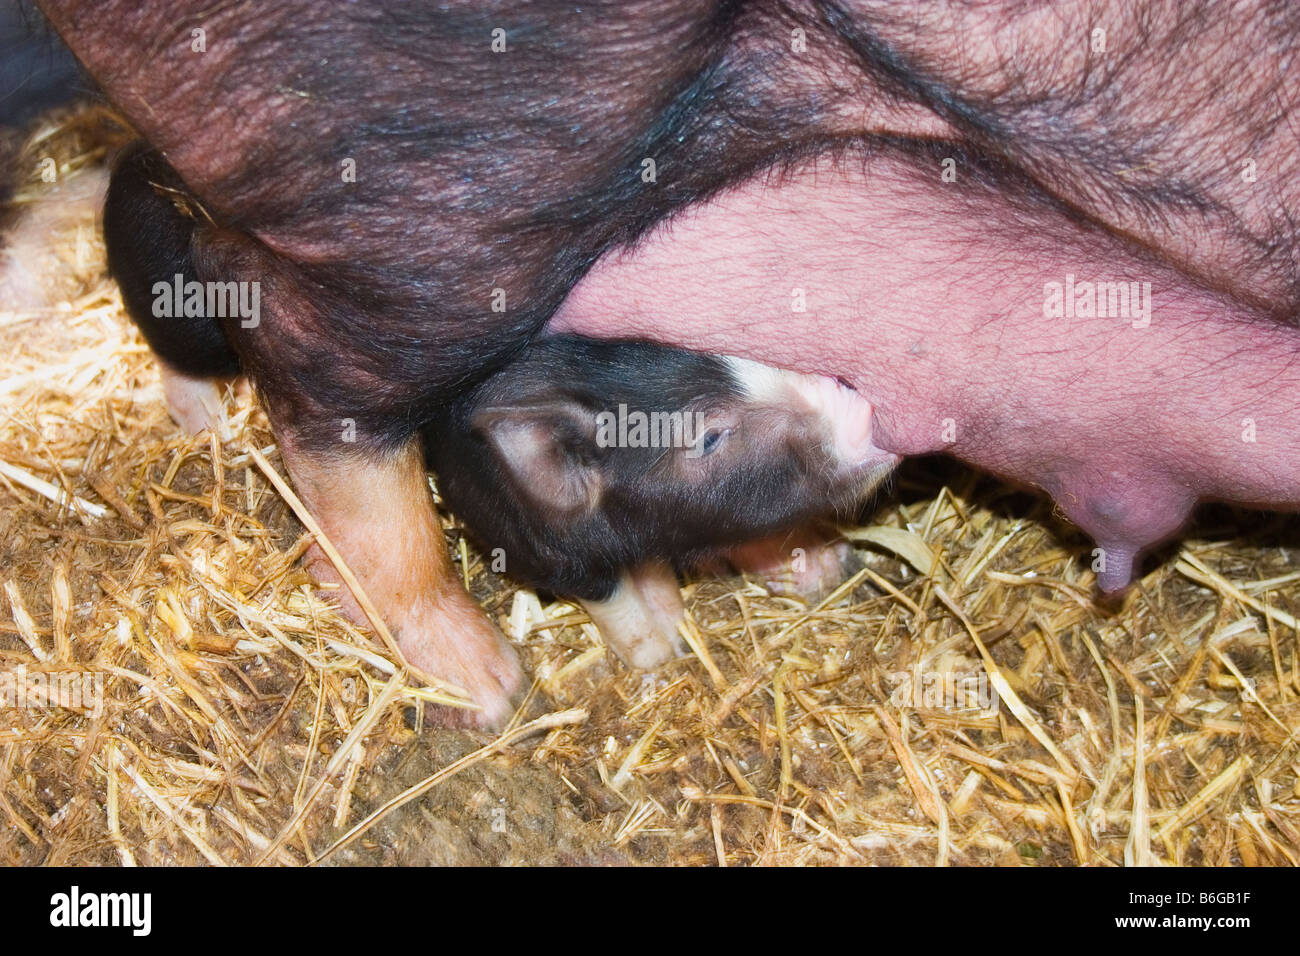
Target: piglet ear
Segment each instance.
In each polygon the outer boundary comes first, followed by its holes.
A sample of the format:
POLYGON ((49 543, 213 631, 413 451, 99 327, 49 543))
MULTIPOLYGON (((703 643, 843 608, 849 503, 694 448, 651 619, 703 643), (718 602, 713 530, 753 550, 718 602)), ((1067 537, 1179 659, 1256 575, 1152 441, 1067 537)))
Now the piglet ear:
POLYGON ((594 422, 578 405, 560 404, 483 409, 473 416, 473 429, 486 436, 490 445, 511 474, 517 488, 541 504, 567 515, 592 510, 598 505, 601 491, 601 475, 590 454, 583 454, 584 445, 594 440, 594 422))

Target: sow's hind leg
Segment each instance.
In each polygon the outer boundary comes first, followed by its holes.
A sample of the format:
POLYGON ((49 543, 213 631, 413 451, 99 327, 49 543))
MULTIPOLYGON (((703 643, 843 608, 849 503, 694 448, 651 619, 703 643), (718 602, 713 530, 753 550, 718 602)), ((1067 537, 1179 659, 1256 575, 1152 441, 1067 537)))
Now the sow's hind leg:
MULTIPOLYGON (((298 493, 388 625, 408 662, 427 674, 443 679, 465 690, 481 709, 478 713, 446 711, 438 715, 443 723, 474 723, 487 727, 501 726, 511 715, 511 697, 520 685, 521 671, 514 651, 461 585, 434 511, 418 441, 410 441, 394 452, 335 453, 303 444, 297 429, 273 414, 282 453, 298 493)), ((319 581, 343 584, 338 572, 316 545, 305 559, 319 581)), ((341 590, 343 611, 360 624, 366 621, 357 601, 345 585, 341 590)))
MULTIPOLYGON (((196 237, 195 256, 201 274, 259 281, 261 290, 262 318, 255 328, 238 329, 241 360, 258 386, 295 490, 387 625, 407 661, 422 672, 462 688, 479 707, 479 711, 444 710, 436 716, 442 723, 499 727, 509 718, 522 673, 513 649, 464 588, 454 568, 433 505, 419 440, 403 418, 411 406, 404 396, 388 407, 380 404, 391 383, 377 376, 357 337, 336 326, 344 317, 322 315, 309 280, 294 267, 242 233, 205 229, 196 237)), ((320 546, 314 544, 304 560, 319 581, 339 584, 343 612, 363 627, 368 623, 358 602, 320 546)))
POLYGON ((207 428, 221 430, 222 394, 224 383, 239 373, 239 362, 216 316, 184 314, 185 284, 198 281, 190 249, 196 222, 180 211, 175 203, 187 196, 184 184, 164 159, 141 142, 128 147, 114 167, 105 199, 104 230, 109 271, 120 286, 124 307, 160 361, 164 391, 173 420, 194 435, 207 428))

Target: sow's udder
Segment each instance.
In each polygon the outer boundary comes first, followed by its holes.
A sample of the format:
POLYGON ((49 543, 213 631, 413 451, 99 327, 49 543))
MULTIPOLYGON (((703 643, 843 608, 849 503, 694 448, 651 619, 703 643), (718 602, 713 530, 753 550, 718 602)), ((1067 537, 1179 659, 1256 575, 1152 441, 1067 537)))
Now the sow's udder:
POLYGON ((1205 289, 1104 231, 1072 222, 1050 206, 968 177, 946 184, 938 171, 889 153, 816 159, 779 177, 762 175, 678 215, 631 251, 608 253, 571 293, 550 328, 599 336, 639 336, 843 379, 875 408, 874 443, 898 455, 946 451, 983 469, 1043 489, 1099 546, 1099 583, 1109 591, 1128 584, 1138 552, 1177 533, 1198 500, 1212 499, 1276 509, 1300 506, 1300 332, 1205 289))

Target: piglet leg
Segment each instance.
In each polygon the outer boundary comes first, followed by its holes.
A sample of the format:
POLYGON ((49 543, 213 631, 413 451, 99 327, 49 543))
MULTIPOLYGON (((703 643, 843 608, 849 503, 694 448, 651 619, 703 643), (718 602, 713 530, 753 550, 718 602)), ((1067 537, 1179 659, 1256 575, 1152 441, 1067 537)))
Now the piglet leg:
POLYGON ((625 573, 611 596, 603 600, 582 600, 583 606, 609 646, 626 665, 641 669, 651 669, 686 652, 676 627, 685 613, 676 576, 667 564, 652 563, 625 573))
MULTIPOLYGON (((407 660, 423 671, 463 687, 483 710, 460 720, 499 727, 511 714, 511 697, 521 683, 521 670, 513 649, 464 589, 453 567, 432 504, 419 445, 413 440, 395 454, 323 454, 287 440, 281 429, 281 449, 296 490, 389 626, 407 660)), ((318 580, 342 583, 334 567, 315 545, 306 558, 318 580)), ((360 624, 365 620, 354 597, 343 587, 343 611, 360 624)))
POLYGON ((849 543, 816 526, 806 526, 734 547, 727 552, 727 559, 737 570, 758 577, 770 592, 780 595, 791 595, 813 599, 824 597, 859 567, 856 553, 849 543))
POLYGON ((192 436, 210 428, 222 441, 228 440, 230 435, 224 414, 222 388, 226 380, 191 376, 170 367, 160 360, 159 364, 166 403, 172 419, 192 436))

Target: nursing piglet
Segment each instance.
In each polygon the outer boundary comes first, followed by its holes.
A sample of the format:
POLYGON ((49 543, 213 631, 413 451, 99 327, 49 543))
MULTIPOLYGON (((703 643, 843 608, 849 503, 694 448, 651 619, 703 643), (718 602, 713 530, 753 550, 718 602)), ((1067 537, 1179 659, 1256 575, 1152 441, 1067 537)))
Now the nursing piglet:
POLYGON ((742 359, 712 356, 636 341, 603 342, 567 335, 540 340, 470 395, 457 402, 425 434, 425 449, 443 500, 490 555, 504 558, 504 572, 535 586, 579 599, 614 650, 630 665, 650 668, 675 654, 682 606, 674 570, 840 510, 853 509, 890 471, 899 459, 874 445, 872 407, 855 392, 827 378, 784 371, 742 359))

